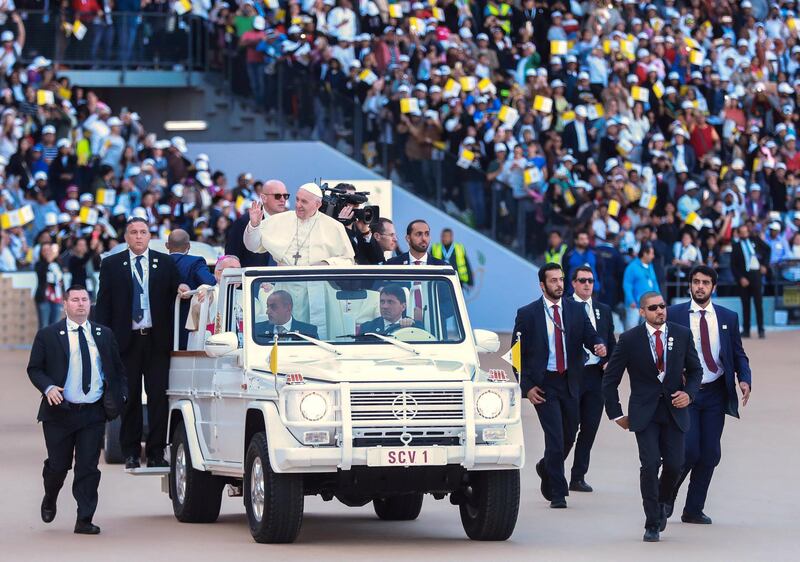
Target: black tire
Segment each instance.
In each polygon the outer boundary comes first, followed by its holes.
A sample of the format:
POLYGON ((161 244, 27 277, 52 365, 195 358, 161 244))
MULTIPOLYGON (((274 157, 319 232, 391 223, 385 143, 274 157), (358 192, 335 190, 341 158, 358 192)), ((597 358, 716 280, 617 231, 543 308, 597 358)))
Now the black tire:
POLYGON ((380 519, 390 521, 408 521, 417 519, 421 511, 424 495, 421 493, 414 493, 382 498, 377 498, 373 500, 373 505, 375 513, 380 519))
POLYGON ((244 502, 251 534, 257 543, 290 543, 295 541, 302 525, 304 504, 304 491, 302 474, 278 474, 273 471, 270 464, 266 436, 263 431, 253 435, 247 450, 243 483, 244 502))
POLYGON ((103 447, 104 451, 104 459, 106 464, 120 464, 125 461, 121 446, 120 437, 121 418, 118 417, 106 423, 104 441, 103 447))
POLYGON ((174 515, 180 521, 186 523, 211 523, 216 521, 219 515, 222 498, 222 493, 225 483, 223 479, 208 472, 198 470, 193 468, 184 424, 180 423, 176 429, 170 449, 170 471, 169 476, 170 496, 172 500, 174 515))
POLYGON ((468 537, 473 540, 490 541, 502 541, 508 539, 513 533, 518 516, 520 495, 520 470, 499 470, 497 471, 482 471, 470 472, 465 501, 460 506, 460 514, 463 527, 468 537))

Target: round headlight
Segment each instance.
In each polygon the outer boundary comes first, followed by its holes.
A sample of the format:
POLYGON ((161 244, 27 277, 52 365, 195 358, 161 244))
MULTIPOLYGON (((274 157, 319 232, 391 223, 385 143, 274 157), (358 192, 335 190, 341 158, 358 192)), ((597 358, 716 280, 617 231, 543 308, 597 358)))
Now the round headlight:
POLYGON ((300 412, 305 419, 309 421, 317 421, 323 418, 327 412, 328 405, 324 397, 316 392, 312 392, 303 397, 300 403, 300 412))
POLYGON ((496 392, 492 390, 488 390, 481 393, 478 397, 476 403, 476 408, 480 416, 486 419, 493 419, 499 416, 503 409, 503 401, 500 395, 496 392))

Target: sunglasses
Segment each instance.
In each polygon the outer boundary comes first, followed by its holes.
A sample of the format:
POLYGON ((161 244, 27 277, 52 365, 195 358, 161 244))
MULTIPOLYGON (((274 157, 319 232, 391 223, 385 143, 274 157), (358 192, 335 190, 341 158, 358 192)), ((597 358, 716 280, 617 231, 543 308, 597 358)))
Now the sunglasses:
POLYGON ((265 196, 269 196, 271 195, 274 199, 280 201, 278 200, 284 199, 282 200, 287 200, 291 197, 290 196, 287 192, 287 194, 265 194, 265 196))
POLYGON ((656 304, 647 306, 646 309, 649 311, 654 312, 658 310, 662 310, 666 309, 666 304, 662 303, 658 304, 656 304))
POLYGON ((594 283, 594 279, 592 278, 578 278, 575 280, 579 283, 584 284, 592 284, 594 283))

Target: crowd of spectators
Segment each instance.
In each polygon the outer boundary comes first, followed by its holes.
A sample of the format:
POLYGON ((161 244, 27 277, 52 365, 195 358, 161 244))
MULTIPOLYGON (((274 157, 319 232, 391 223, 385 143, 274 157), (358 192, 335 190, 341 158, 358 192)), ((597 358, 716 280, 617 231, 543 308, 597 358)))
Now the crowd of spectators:
MULTIPOLYGON (((106 3, 92 0, 57 6, 67 22, 87 4, 85 43, 135 59, 152 56, 139 39, 153 35, 144 18, 125 34, 119 15, 161 10, 189 29, 198 25, 212 67, 237 61, 257 104, 268 112, 283 112, 304 134, 334 143, 347 136, 361 143, 351 148, 364 162, 428 198, 439 197, 466 221, 535 260, 567 260, 564 266, 594 257, 599 291, 611 305, 627 305, 622 273, 651 249, 659 283, 700 261, 719 268, 722 285, 738 283, 731 266, 731 249, 745 226, 765 266, 800 257, 800 156, 796 144, 800 82, 800 22, 794 2, 666 0, 649 4, 627 0, 597 2, 525 0, 521 2, 443 0, 420 2, 325 0, 246 2, 159 2, 106 3)), ((26 5, 7 5, 1 39, 0 147, 3 187, 0 202, 6 210, 0 242, 0 270, 32 266, 42 258, 41 246, 57 242, 61 266, 92 271, 98 255, 116 243, 116 228, 127 215, 140 213, 161 236, 178 225, 198 240, 222 245, 227 228, 261 184, 243 172, 232 184, 201 155, 190 162, 183 138, 159 139, 143 130, 138 114, 121 107, 115 113, 92 92, 72 85, 25 35, 26 5)))

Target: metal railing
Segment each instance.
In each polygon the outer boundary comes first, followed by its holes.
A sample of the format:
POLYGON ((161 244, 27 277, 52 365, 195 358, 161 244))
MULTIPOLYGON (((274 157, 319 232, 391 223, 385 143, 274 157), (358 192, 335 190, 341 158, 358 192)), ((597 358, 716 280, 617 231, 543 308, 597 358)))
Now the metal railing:
MULTIPOLYGON (((28 63, 41 56, 51 60, 56 65, 73 69, 116 70, 156 69, 161 70, 207 70, 210 33, 207 21, 189 13, 180 16, 173 12, 113 12, 98 14, 65 9, 56 11, 28 10, 21 13, 25 36, 21 60, 28 63)), ((15 24, 9 20, 4 27, 13 31, 19 37, 15 24)))

